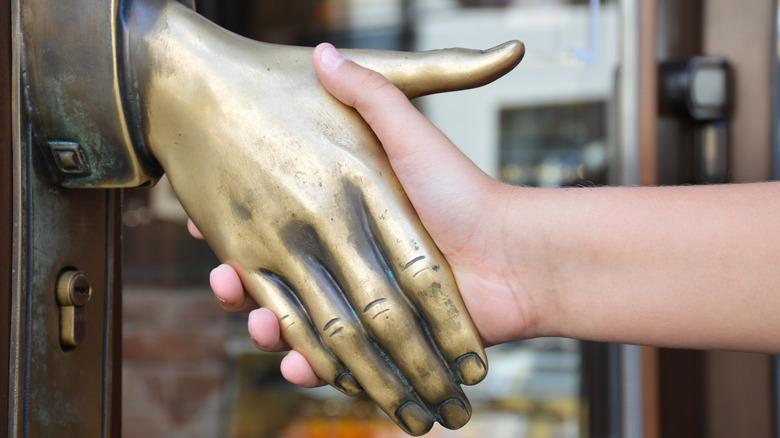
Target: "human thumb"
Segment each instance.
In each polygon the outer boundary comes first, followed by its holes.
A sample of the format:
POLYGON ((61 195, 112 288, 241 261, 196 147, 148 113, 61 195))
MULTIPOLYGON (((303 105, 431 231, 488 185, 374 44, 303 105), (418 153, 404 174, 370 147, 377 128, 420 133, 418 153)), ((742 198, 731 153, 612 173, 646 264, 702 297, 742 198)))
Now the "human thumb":
POLYGON ((322 43, 315 48, 313 56, 314 65, 320 81, 331 94, 343 103, 356 109, 378 137, 386 152, 396 174, 412 203, 426 226, 431 226, 431 216, 462 208, 457 203, 474 201, 473 197, 479 196, 479 189, 492 180, 482 172, 437 128, 420 113, 401 91, 380 74, 357 64, 348 59, 328 43, 322 43))

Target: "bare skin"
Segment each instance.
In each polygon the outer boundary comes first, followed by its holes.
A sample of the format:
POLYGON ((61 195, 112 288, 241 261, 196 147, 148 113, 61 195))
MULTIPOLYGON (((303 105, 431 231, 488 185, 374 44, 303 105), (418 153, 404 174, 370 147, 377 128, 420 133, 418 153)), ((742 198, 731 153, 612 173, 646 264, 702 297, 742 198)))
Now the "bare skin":
MULTIPOLYGON (((780 353, 780 190, 780 183, 688 187, 539 189, 505 186, 484 174, 396 88, 377 74, 345 59, 328 44, 321 44, 314 52, 314 64, 321 82, 336 98, 360 112, 382 142, 397 175, 426 228, 451 265, 464 300, 486 346, 529 337, 559 336, 598 341, 676 347, 780 353)), ((245 294, 236 273, 226 264, 212 270, 209 281, 223 309, 240 312, 257 307, 245 294)), ((275 315, 266 309, 254 309, 248 316, 248 331, 258 347, 268 352, 285 350, 275 315)), ((291 350, 280 365, 283 376, 292 383, 308 387, 322 384, 303 356, 291 350)), ((198 230, 189 222, 190 233, 199 238, 198 230)))

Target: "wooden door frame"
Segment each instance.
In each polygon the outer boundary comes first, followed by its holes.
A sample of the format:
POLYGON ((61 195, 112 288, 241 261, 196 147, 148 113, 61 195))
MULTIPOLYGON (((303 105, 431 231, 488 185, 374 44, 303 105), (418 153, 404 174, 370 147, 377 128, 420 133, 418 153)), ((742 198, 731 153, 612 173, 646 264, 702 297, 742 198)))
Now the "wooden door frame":
MULTIPOLYGON (((776 31, 774 27, 776 11, 776 0, 756 0, 749 2, 734 2, 730 0, 705 0, 703 23, 703 54, 727 57, 735 73, 733 113, 730 122, 729 182, 739 183, 767 181, 771 179, 772 87, 771 77, 773 57, 768 55, 776 50, 776 31)), ((727 352, 706 352, 707 424, 709 437, 716 438, 743 436, 766 438, 772 436, 772 368, 770 355, 727 352)))
MULTIPOLYGON (((658 87, 656 49, 657 27, 657 0, 644 0, 640 3, 639 64, 639 85, 640 91, 639 114, 639 184, 645 186, 658 185, 657 155, 657 131, 658 109, 657 99, 658 87)), ((659 414, 658 367, 658 348, 643 347, 641 352, 642 382, 643 438, 659 438, 660 434, 659 414)))
POLYGON ((0 430, 7 430, 8 420, 9 372, 11 292, 11 269, 13 215, 12 200, 13 196, 12 135, 12 111, 11 86, 12 82, 11 7, 10 0, 0 0, 0 67, 0 126, 0 375, 4 376, 0 381, 0 430))
MULTIPOLYGON (((744 4, 723 0, 693 0, 685 2, 674 0, 657 0, 657 61, 677 59, 704 54, 725 56, 736 70, 735 116, 732 120, 730 166, 731 182, 766 181, 769 177, 770 134, 769 93, 770 56, 774 16, 770 1, 744 4), (752 50, 744 50, 748 42, 752 50)), ((714 436, 752 436, 768 438, 771 434, 771 369, 768 355, 671 349, 660 349, 656 352, 659 432, 663 437, 714 436)), ((658 123, 655 150, 657 184, 684 184, 693 182, 693 171, 690 153, 693 127, 684 121, 661 115, 658 123)))

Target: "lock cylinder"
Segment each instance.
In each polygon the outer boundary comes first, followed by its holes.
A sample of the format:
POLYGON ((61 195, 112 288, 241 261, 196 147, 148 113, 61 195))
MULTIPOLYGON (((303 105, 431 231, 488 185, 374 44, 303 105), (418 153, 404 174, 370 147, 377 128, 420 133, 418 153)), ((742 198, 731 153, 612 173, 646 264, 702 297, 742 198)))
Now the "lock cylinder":
POLYGON ((56 294, 60 317, 60 343, 66 347, 76 347, 82 342, 86 334, 86 321, 85 308, 92 296, 92 288, 85 273, 77 270, 66 270, 61 273, 57 281, 56 294))

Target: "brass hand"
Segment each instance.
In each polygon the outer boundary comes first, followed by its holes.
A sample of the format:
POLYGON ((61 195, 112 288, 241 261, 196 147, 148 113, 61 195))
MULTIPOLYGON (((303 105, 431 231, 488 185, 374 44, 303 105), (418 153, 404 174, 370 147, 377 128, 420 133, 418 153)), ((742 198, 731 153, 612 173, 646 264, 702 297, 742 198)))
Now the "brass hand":
MULTIPOLYGON (((285 341, 306 357, 321 378, 350 395, 365 390, 394 421, 414 436, 428 431, 435 419, 453 429, 467 423, 471 409, 458 383, 475 384, 485 377, 488 365, 481 342, 462 301, 447 263, 430 238, 401 189, 375 136, 359 116, 327 93, 318 83, 311 64, 311 49, 258 43, 227 32, 172 0, 135 0, 128 12, 126 33, 129 83, 143 141, 166 171, 178 197, 219 258, 235 268, 247 290, 259 304, 274 311, 280 321, 285 341)), ((511 42, 485 52, 460 49, 419 53, 346 51, 354 61, 382 73, 410 97, 486 84, 512 69, 523 58, 523 44, 511 42)))

